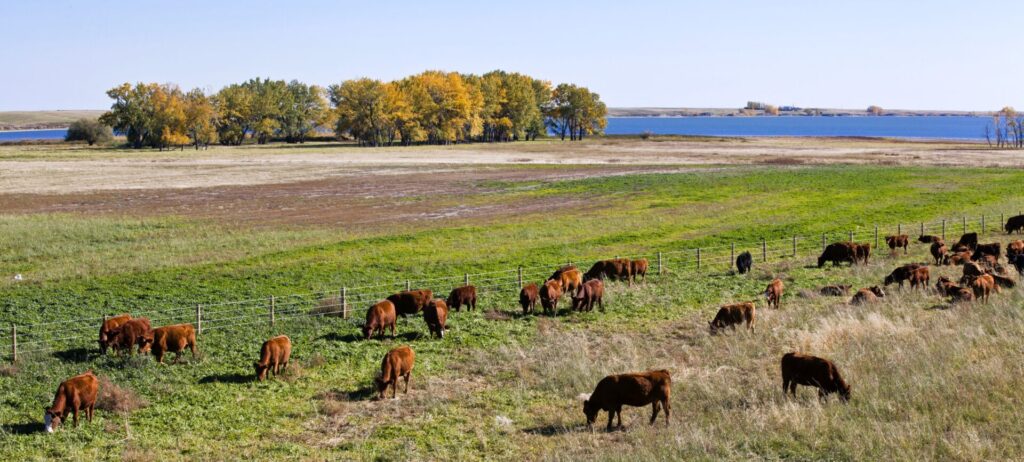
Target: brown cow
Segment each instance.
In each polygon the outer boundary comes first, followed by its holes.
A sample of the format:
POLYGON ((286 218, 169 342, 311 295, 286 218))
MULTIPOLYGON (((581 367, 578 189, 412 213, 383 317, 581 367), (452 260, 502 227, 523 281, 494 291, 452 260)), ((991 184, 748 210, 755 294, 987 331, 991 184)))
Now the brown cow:
POLYGON ((179 324, 177 325, 165 326, 153 330, 147 335, 150 339, 140 352, 143 353, 151 349, 158 362, 163 364, 163 357, 165 353, 170 352, 176 353, 175 364, 179 361, 185 348, 189 348, 194 359, 196 354, 196 336, 194 327, 190 324, 179 324))
POLYGON ((783 355, 781 362, 781 371, 784 395, 787 391, 795 398, 797 385, 804 385, 818 388, 819 399, 826 399, 828 394, 837 393, 842 401, 848 401, 850 397, 850 387, 842 378, 836 366, 831 361, 819 357, 792 352, 783 355))
POLYGON ((435 299, 428 307, 423 310, 423 318, 428 327, 430 334, 439 338, 443 338, 446 327, 446 322, 448 311, 448 307, 444 300, 440 299, 435 299))
POLYGON ((389 385, 393 390, 392 399, 396 398, 399 378, 404 378, 405 384, 405 393, 408 393, 411 375, 415 362, 415 353, 408 345, 397 347, 389 351, 385 356, 382 362, 380 376, 374 380, 378 393, 378 399, 384 399, 389 385))
POLYGON ((74 427, 77 427, 79 411, 85 411, 87 421, 91 423, 96 400, 99 390, 99 381, 91 369, 61 383, 56 391, 52 406, 45 409, 44 419, 45 431, 52 432, 58 428, 67 417, 69 413, 73 414, 74 427))
POLYGON ((957 266, 962 265, 970 261, 970 257, 972 256, 972 252, 968 250, 965 251, 955 252, 952 254, 947 254, 944 258, 943 263, 947 265, 952 265, 957 266))
POLYGON ((890 249, 895 252, 897 248, 903 248, 906 255, 909 244, 909 239, 908 235, 902 234, 900 235, 894 235, 886 236, 885 240, 890 249))
POLYGON ((153 339, 150 335, 151 327, 150 321, 146 318, 133 318, 108 333, 108 344, 119 356, 126 350, 130 356, 133 352, 133 347, 138 346, 138 351, 142 353, 147 343, 153 339))
POLYGON ((819 291, 820 294, 824 296, 845 296, 849 291, 852 285, 827 285, 822 287, 819 291))
POLYGON ((664 407, 666 426, 670 419, 671 375, 666 369, 639 373, 633 373, 607 376, 598 383, 595 389, 584 403, 583 408, 587 421, 588 429, 592 426, 601 410, 608 412, 608 421, 607 430, 612 431, 613 416, 618 415, 618 428, 622 428, 621 411, 624 405, 639 407, 649 404, 653 405, 650 423, 654 425, 660 407, 664 407))
POLYGON ((562 289, 560 283, 554 280, 550 280, 545 282, 543 286, 540 290, 540 300, 545 314, 557 315, 557 305, 562 293, 562 289))
POLYGON ((564 268, 557 272, 556 270, 557 278, 550 279, 547 281, 557 281, 562 289, 564 294, 573 294, 579 289, 583 282, 582 274, 577 268, 564 268))
POLYGON ((104 319, 100 326, 98 343, 102 354, 106 354, 109 346, 110 338, 109 332, 117 328, 132 318, 128 313, 119 315, 104 319))
POLYGON ((578 267, 572 263, 565 265, 556 269, 553 273, 547 280, 561 280, 561 273, 572 270, 578 270, 578 267))
POLYGON ((780 305, 781 299, 784 293, 784 282, 780 279, 776 278, 770 282, 765 291, 764 294, 767 300, 767 305, 770 309, 773 305, 777 310, 780 305))
POLYGON ((871 250, 871 243, 861 243, 859 244, 853 244, 854 255, 855 261, 861 264, 868 264, 869 259, 871 250))
POLYGON ((852 265, 857 261, 856 250, 852 244, 847 242, 836 243, 829 244, 818 259, 817 264, 819 268, 823 267, 825 262, 830 261, 836 266, 843 262, 847 262, 852 265))
POLYGON ((947 248, 944 242, 940 240, 933 242, 930 246, 930 252, 934 259, 936 265, 942 264, 943 261, 945 261, 947 253, 947 248))
POLYGON ((936 286, 937 291, 942 295, 947 297, 951 297, 951 301, 955 303, 960 302, 970 302, 974 300, 974 294, 970 289, 959 286, 947 277, 943 276, 938 279, 936 286))
POLYGON ((1007 244, 1006 254, 1008 261, 1012 263, 1018 254, 1019 255, 1024 254, 1024 240, 1015 240, 1007 244))
POLYGON ((448 307, 453 308, 457 311, 461 311, 461 308, 464 304, 468 310, 475 310, 477 301, 477 292, 475 286, 471 285, 465 285, 467 286, 457 287, 451 291, 446 301, 448 307))
POLYGON ((941 237, 932 235, 920 235, 918 239, 919 242, 928 244, 929 243, 940 242, 944 240, 941 237))
POLYGON ((603 299, 604 286, 602 281, 598 279, 594 279, 584 283, 576 294, 572 296, 572 309, 575 311, 592 311, 595 303, 599 305, 600 310, 604 312, 603 299))
POLYGON ((369 339, 375 331, 383 338, 386 328, 390 328, 392 337, 395 337, 396 331, 397 312, 394 304, 388 300, 383 300, 369 307, 366 316, 366 321, 362 329, 363 334, 365 339, 369 339))
POLYGON ((884 291, 881 287, 875 286, 868 288, 862 288, 856 292, 849 303, 853 305, 858 305, 876 302, 878 298, 886 297, 884 291))
POLYGON ((883 286, 887 286, 896 282, 902 289, 904 282, 910 279, 912 272, 922 266, 913 262, 899 267, 893 270, 889 275, 885 277, 883 286))
POLYGON ((264 342, 261 347, 260 355, 260 359, 253 364, 255 371, 257 381, 264 381, 269 370, 277 377, 281 368, 287 369, 292 348, 290 338, 285 335, 279 335, 264 342))
POLYGON ((645 258, 639 258, 641 259, 631 260, 631 275, 635 283, 639 275, 643 282, 646 282, 646 274, 648 270, 649 266, 649 261, 645 258))
POLYGON ((754 302, 745 302, 734 304, 721 306, 714 319, 709 322, 709 332, 714 335, 718 330, 730 327, 735 331, 738 324, 745 323, 748 330, 753 330, 755 321, 756 309, 754 302))
POLYGON ((957 290, 949 295, 951 298, 951 302, 956 303, 966 303, 973 302, 975 298, 973 291, 970 289, 961 287, 957 287, 957 290))
POLYGON ((998 292, 999 289, 995 282, 994 278, 991 275, 985 274, 979 276, 973 277, 968 281, 970 286, 974 293, 975 298, 983 301, 987 303, 991 292, 994 291, 998 292))
POLYGON ((539 290, 536 284, 530 283, 521 288, 519 300, 524 314, 531 314, 534 310, 539 296, 539 290))
POLYGON ((625 280, 630 286, 632 282, 631 272, 632 274, 632 262, 628 259, 611 259, 595 262, 583 277, 584 281, 595 279, 625 280))
POLYGON ((422 309, 426 308, 433 299, 433 292, 428 289, 423 289, 419 290, 414 290, 402 291, 387 297, 387 300, 394 304, 397 313, 403 317, 419 313, 422 309))
POLYGON ((919 285, 922 289, 926 289, 928 284, 930 283, 930 271, 928 266, 921 266, 912 271, 909 278, 911 289, 917 288, 919 285))

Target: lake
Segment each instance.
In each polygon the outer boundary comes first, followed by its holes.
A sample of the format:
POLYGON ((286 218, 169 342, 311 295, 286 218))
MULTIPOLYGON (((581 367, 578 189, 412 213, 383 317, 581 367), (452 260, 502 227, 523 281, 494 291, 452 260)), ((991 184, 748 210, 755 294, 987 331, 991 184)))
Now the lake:
POLYGON ((605 133, 615 135, 638 134, 648 131, 655 134, 730 136, 843 136, 967 140, 985 140, 985 127, 991 123, 991 117, 957 116, 881 116, 877 117, 861 116, 771 116, 765 117, 609 117, 605 133))
MULTIPOLYGON (((988 117, 958 116, 884 116, 878 117, 856 116, 781 116, 777 117, 609 117, 606 133, 612 135, 634 135, 648 131, 655 134, 728 136, 837 136, 884 137, 918 139, 984 140, 985 128, 992 120, 988 117)), ((66 129, 53 130, 0 131, 0 142, 7 141, 64 139, 66 129)))

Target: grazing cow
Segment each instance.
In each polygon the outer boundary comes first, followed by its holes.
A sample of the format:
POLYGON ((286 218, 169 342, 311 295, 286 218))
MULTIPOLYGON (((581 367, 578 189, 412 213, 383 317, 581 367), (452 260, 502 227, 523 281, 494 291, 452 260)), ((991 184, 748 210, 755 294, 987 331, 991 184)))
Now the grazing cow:
POLYGON ((908 235, 902 234, 900 235, 894 235, 886 236, 885 240, 891 251, 895 252, 897 248, 903 248, 906 255, 909 243, 909 239, 908 235))
POLYGON ((109 332, 117 328, 132 318, 128 313, 119 315, 104 319, 100 326, 98 343, 102 354, 106 354, 109 346, 110 338, 109 332))
POLYGON ((770 282, 765 291, 764 294, 767 300, 767 306, 771 309, 774 305, 774 308, 778 309, 784 292, 784 282, 780 279, 776 278, 770 282))
POLYGON ((395 306, 397 314, 402 316, 403 318, 409 315, 415 315, 428 306, 433 299, 433 292, 428 289, 423 289, 419 290, 415 290, 401 291, 386 298, 395 306))
POLYGON ((550 280, 551 281, 546 281, 540 290, 540 300, 545 314, 557 315, 557 305, 562 293, 561 285, 558 281, 550 280))
POLYGON ((979 276, 971 277, 966 281, 973 291, 976 299, 979 299, 987 303, 990 295, 992 291, 1000 291, 994 279, 991 275, 985 274, 979 276))
POLYGON ((904 282, 910 279, 912 272, 922 266, 915 263, 911 263, 899 267, 893 270, 889 275, 885 277, 883 286, 887 286, 896 282, 902 289, 904 282))
POLYGON ((818 268, 823 267, 825 262, 830 261, 836 266, 843 262, 847 262, 852 265, 856 259, 856 252, 851 243, 837 243, 829 244, 818 259, 817 264, 818 268))
POLYGON ((264 342, 261 347, 260 355, 260 359, 253 364, 257 381, 262 381, 266 379, 269 370, 277 377, 281 368, 287 368, 292 348, 290 338, 285 335, 279 335, 264 342))
POLYGON ((575 311, 592 311, 595 303, 599 305, 600 310, 604 312, 603 299, 604 286, 602 281, 595 279, 585 282, 576 294, 572 296, 572 309, 575 311))
POLYGON ((392 337, 396 336, 396 325, 397 317, 395 305, 390 300, 383 300, 369 307, 366 316, 366 321, 362 329, 362 332, 365 339, 369 339, 375 331, 382 338, 386 328, 390 327, 392 337))
POLYGON ((973 262, 968 262, 963 265, 963 277, 961 278, 961 282, 969 278, 973 278, 987 273, 987 272, 980 264, 973 262))
POLYGON ((1010 289, 1014 288, 1016 284, 1014 280, 1008 277, 997 274, 988 274, 994 279, 997 286, 1004 288, 1010 289))
POLYGON ((639 276, 643 282, 646 282, 646 274, 648 270, 649 266, 649 261, 645 258, 639 258, 641 259, 631 260, 631 275, 635 283, 639 276))
POLYGON ((108 333, 109 346, 119 355, 126 350, 130 356, 133 352, 133 347, 138 346, 138 350, 141 354, 145 347, 146 343, 152 340, 149 334, 151 330, 151 326, 150 321, 146 318, 133 318, 108 333))
POLYGON ((951 302, 956 303, 966 303, 973 302, 975 299, 974 292, 970 289, 957 286, 955 291, 954 291, 948 295, 951 297, 951 302))
POLYGON ((448 307, 443 299, 435 299, 428 307, 423 310, 423 318, 428 327, 430 334, 439 338, 443 338, 446 327, 446 323, 448 307))
POLYGON ((875 286, 871 287, 858 290, 851 299, 850 304, 854 305, 858 305, 876 302, 878 298, 886 297, 884 291, 881 287, 875 286))
POLYGON ((666 369, 639 373, 632 373, 607 376, 598 383, 595 389, 584 403, 583 408, 587 421, 588 428, 591 428, 601 410, 608 412, 608 419, 607 430, 612 431, 613 416, 618 415, 618 428, 622 428, 621 411, 624 405, 637 407, 653 404, 650 424, 654 425, 660 407, 664 407, 666 426, 670 418, 671 375, 666 369))
POLYGON ((736 259, 736 266, 738 274, 744 274, 748 273, 751 269, 753 260, 752 256, 749 251, 743 251, 736 259))
POLYGON ((561 274, 566 271, 573 270, 578 270, 577 266, 572 264, 568 264, 557 269, 555 271, 547 280, 561 280, 561 274))
POLYGON ((1006 254, 1008 261, 1012 263, 1012 260, 1018 255, 1024 254, 1024 240, 1017 240, 1007 243, 1006 254))
POLYGON ((1010 217, 1004 227, 1008 235, 1016 231, 1019 232, 1024 228, 1024 215, 1020 215, 1016 216, 1010 217))
POLYGON ((850 387, 842 378, 835 364, 829 360, 814 356, 791 352, 783 356, 781 362, 781 371, 784 395, 787 391, 795 398, 797 385, 811 386, 818 388, 819 399, 826 399, 828 394, 837 393, 842 401, 848 401, 850 397, 850 387))
POLYGON ((558 281, 564 294, 571 294, 576 292, 583 283, 582 273, 577 268, 570 268, 563 271, 556 271, 557 276, 556 278, 548 279, 548 281, 558 281))
MULTIPOLYGON (((151 350, 159 363, 163 364, 163 357, 165 353, 172 352, 176 354, 175 363, 179 361, 185 348, 189 348, 194 359, 196 354, 196 336, 194 327, 190 324, 179 324, 177 325, 166 326, 155 329, 150 332, 151 340, 142 348, 145 350, 151 350)), ((139 351, 145 353, 146 351, 139 351)))
POLYGON ((977 247, 978 243, 978 235, 975 231, 970 233, 966 233, 961 236, 957 243, 957 245, 965 246, 969 249, 973 251, 977 247))
POLYGON ((930 235, 920 235, 918 239, 919 243, 933 243, 938 241, 942 241, 942 238, 938 236, 930 235))
POLYGON ((583 277, 584 281, 607 278, 611 280, 625 280, 630 286, 632 282, 631 273, 632 265, 630 259, 612 259, 595 262, 583 277))
POLYGON ((52 406, 45 409, 44 420, 46 432, 52 432, 60 426, 62 422, 66 420, 69 413, 73 415, 74 428, 78 426, 78 411, 85 411, 87 421, 91 423, 94 409, 99 390, 99 381, 91 369, 61 383, 56 391, 52 406))
POLYGON ((919 287, 925 290, 930 282, 930 270, 928 266, 921 266, 911 271, 909 279, 911 288, 912 289, 919 287))
POLYGON ((735 331, 738 324, 745 323, 748 330, 753 330, 755 321, 756 309, 754 301, 721 306, 714 319, 709 322, 709 333, 716 334, 718 330, 730 327, 735 331))
POLYGON ((446 301, 448 307, 453 308, 457 311, 461 311, 461 308, 464 304, 468 310, 475 310, 477 301, 477 293, 476 288, 472 285, 465 285, 467 286, 457 287, 451 291, 446 301))
POLYGON ((822 287, 819 291, 820 294, 824 296, 845 296, 849 291, 852 285, 827 285, 822 287))
POLYGON ((973 253, 973 249, 969 246, 965 244, 959 243, 955 243, 951 251, 954 253, 967 253, 969 257, 973 253))
POLYGON ((536 284, 530 283, 521 288, 519 299, 524 315, 531 313, 534 311, 539 295, 539 290, 536 284))
POLYGON ((862 243, 860 244, 853 244, 854 256, 855 262, 862 264, 867 264, 870 256, 871 248, 871 243, 862 243))
POLYGON ((944 242, 940 240, 932 243, 930 247, 930 252, 934 259, 936 265, 938 265, 945 261, 947 253, 947 248, 944 242))
POLYGON ((393 391, 392 398, 396 398, 399 378, 404 378, 405 384, 405 393, 408 393, 411 376, 415 361, 415 353, 408 345, 397 347, 389 351, 385 356, 382 362, 380 376, 374 379, 376 388, 378 392, 378 399, 384 399, 389 385, 393 391))
POLYGON ((951 296, 957 292, 961 289, 958 285, 946 276, 940 276, 937 281, 936 285, 936 289, 941 295, 946 296, 951 296))
POLYGON ((967 250, 956 253, 951 254, 947 254, 944 258, 943 263, 946 265, 952 265, 956 266, 963 265, 969 262, 972 255, 971 251, 967 250))
POLYGON ((984 258, 989 256, 994 257, 994 261, 997 262, 1002 253, 1001 243, 995 242, 997 243, 981 244, 977 245, 971 259, 975 261, 983 260, 984 258))

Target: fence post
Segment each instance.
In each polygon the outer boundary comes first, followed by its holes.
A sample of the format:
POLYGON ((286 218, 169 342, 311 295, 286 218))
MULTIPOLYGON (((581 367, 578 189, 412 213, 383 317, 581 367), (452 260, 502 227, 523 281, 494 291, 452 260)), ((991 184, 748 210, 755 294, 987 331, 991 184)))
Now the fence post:
POLYGON ((919 236, 923 236, 925 232, 925 229, 924 224, 922 221, 920 224, 920 229, 919 236))
POLYGON ((898 223, 897 228, 897 236, 902 235, 902 224, 900 223, 898 223))
POLYGON ((876 223, 874 226, 874 246, 877 251, 879 244, 878 226, 876 223))
POLYGON ((524 287, 523 286, 523 270, 522 266, 519 266, 517 271, 518 275, 518 283, 520 288, 524 287))
POLYGON ((17 333, 16 324, 12 323, 11 327, 12 349, 12 363, 17 362, 18 358, 17 353, 17 333))
POLYGON ((985 216, 983 213, 981 216, 981 233, 984 234, 986 230, 985 225, 985 216))
POLYGON ((795 234, 792 239, 792 257, 796 258, 797 254, 797 237, 795 234))
POLYGON ((470 274, 466 273, 464 279, 465 284, 464 285, 468 286, 470 283, 469 275, 470 274))
POLYGON ((698 247, 696 250, 696 266, 698 270, 701 268, 701 249, 698 247))
POLYGON ((406 283, 406 291, 412 290, 411 289, 411 281, 407 280, 406 283))
POLYGON ((824 233, 822 233, 821 243, 822 245, 822 250, 824 253, 824 249, 825 251, 827 245, 826 242, 826 234, 824 233))
POLYGON ((1006 224, 1004 217, 1004 213, 1001 212, 1000 215, 1000 223, 999 221, 1000 226, 1004 226, 1005 222, 1006 224))
POLYGON ((276 302, 275 298, 272 294, 269 298, 269 317, 270 327, 273 328, 276 322, 276 312, 275 314, 276 302))
POLYGON ((197 335, 202 334, 202 304, 196 304, 196 327, 197 335))
POLYGON ((966 234, 967 232, 967 223, 966 216, 962 216, 962 224, 963 234, 966 234))
POLYGON ((663 274, 662 253, 660 250, 657 255, 658 271, 658 275, 663 274))
POLYGON ((348 318, 347 297, 347 287, 342 287, 340 294, 339 302, 342 310, 342 316, 345 320, 348 318))
POLYGON ((731 243, 730 264, 730 269, 734 268, 736 256, 735 255, 735 243, 733 242, 731 243))
POLYGON ((766 239, 762 237, 762 261, 765 262, 767 261, 766 243, 766 239))
POLYGON ((942 239, 945 240, 946 238, 946 221, 944 218, 942 221, 942 239))
POLYGON ((853 231, 849 231, 848 235, 850 243, 854 241, 854 233, 853 231))

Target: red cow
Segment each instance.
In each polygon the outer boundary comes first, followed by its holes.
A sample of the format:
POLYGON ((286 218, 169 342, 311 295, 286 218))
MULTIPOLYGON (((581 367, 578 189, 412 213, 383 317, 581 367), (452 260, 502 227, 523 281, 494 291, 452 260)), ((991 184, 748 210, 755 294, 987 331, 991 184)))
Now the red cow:
POLYGON ((280 335, 266 341, 261 345, 260 360, 254 363, 255 374, 258 381, 262 381, 266 378, 268 371, 272 371, 276 377, 282 367, 286 369, 288 364, 292 348, 290 338, 285 335, 280 335))
POLYGON ((99 389, 99 381, 91 369, 61 383, 56 391, 52 406, 45 410, 44 419, 45 428, 47 432, 52 432, 60 426, 69 413, 73 414, 74 427, 77 427, 79 411, 85 410, 87 421, 91 423, 94 409, 99 389))

